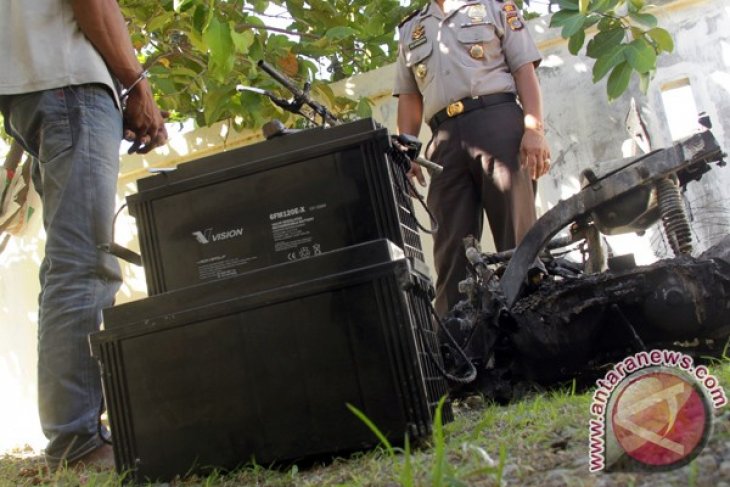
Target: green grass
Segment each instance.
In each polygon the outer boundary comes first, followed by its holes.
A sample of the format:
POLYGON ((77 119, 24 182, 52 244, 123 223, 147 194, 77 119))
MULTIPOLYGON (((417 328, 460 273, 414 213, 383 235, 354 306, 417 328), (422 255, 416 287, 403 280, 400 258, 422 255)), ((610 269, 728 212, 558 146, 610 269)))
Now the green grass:
MULTIPOLYGON (((214 473, 205 478, 197 477, 174 481, 173 486, 317 486, 365 486, 442 487, 510 485, 545 486, 546 475, 566 475, 557 484, 591 487, 600 477, 588 473, 587 452, 590 393, 576 394, 574 388, 568 388, 533 396, 508 406, 489 404, 476 398, 455 405, 455 421, 443 426, 436 420, 433 437, 428 443, 415 446, 407 442, 401 447, 393 446, 369 419, 355 408, 351 408, 381 442, 381 446, 371 451, 304 468, 294 467, 281 471, 274 471, 254 465, 229 474, 214 473)), ((12 455, 0 458, 0 487, 8 485, 122 486, 122 478, 113 472, 78 472, 63 470, 51 474, 41 471, 39 461, 12 455)), ((666 485, 699 485, 698 479, 701 473, 695 464, 676 471, 677 481, 668 480, 666 485)), ((722 411, 710 444, 723 444, 730 440, 730 415, 722 411)), ((713 373, 730 392, 730 363, 726 361, 711 368, 713 373)), ((613 474, 618 485, 640 485, 642 476, 635 474, 613 474)))

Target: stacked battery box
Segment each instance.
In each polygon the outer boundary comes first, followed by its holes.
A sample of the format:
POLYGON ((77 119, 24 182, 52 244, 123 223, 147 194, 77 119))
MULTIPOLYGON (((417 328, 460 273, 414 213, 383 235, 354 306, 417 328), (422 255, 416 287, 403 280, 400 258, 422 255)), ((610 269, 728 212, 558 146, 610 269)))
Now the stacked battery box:
POLYGON ((176 170, 140 180, 137 194, 128 198, 129 211, 136 217, 149 294, 153 295, 274 265, 306 258, 328 251, 381 238, 389 239, 404 250, 407 256, 424 261, 417 224, 405 186, 404 174, 390 155, 390 139, 387 129, 379 128, 370 118, 328 129, 312 129, 207 157, 179 166, 176 170))
MULTIPOLYGON (((361 410, 393 443, 429 436, 437 401, 448 392, 431 315, 432 286, 420 254, 416 228, 395 178, 403 175, 390 160, 388 134, 368 120, 332 129, 308 131, 232 152, 229 158, 209 158, 209 173, 199 160, 179 167, 174 173, 139 181, 139 194, 129 199, 137 218, 148 282, 157 287, 150 298, 104 310, 105 330, 91 336, 92 354, 100 361, 118 472, 130 472, 137 481, 162 480, 212 468, 231 469, 251 462, 266 465, 369 448, 378 444, 377 438, 350 408, 361 410), (281 158, 275 147, 289 156, 281 158)), ((452 418, 448 402, 443 411, 444 421, 452 418)))

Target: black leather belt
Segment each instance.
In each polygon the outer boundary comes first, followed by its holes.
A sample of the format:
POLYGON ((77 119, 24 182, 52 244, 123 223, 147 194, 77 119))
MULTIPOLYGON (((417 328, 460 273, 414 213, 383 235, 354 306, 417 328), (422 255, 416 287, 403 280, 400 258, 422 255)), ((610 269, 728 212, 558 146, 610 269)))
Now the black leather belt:
POLYGON ((484 95, 477 97, 468 97, 453 103, 436 113, 427 123, 434 132, 440 124, 449 119, 478 108, 482 108, 508 102, 513 102, 517 99, 514 93, 495 93, 497 94, 484 95))

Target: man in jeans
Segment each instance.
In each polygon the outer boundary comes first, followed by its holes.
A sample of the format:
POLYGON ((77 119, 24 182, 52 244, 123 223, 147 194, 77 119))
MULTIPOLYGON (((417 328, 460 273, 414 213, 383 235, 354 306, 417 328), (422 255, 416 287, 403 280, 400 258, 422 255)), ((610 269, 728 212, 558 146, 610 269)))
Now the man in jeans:
POLYGON ((89 352, 88 335, 100 328, 101 310, 111 305, 122 280, 117 259, 99 250, 97 245, 111 241, 121 135, 133 142, 132 151, 145 152, 166 142, 165 118, 156 105, 142 68, 137 60, 118 4, 113 0, 0 0, 0 105, 6 129, 34 158, 33 179, 43 201, 43 219, 47 237, 45 255, 40 271, 38 374, 39 409, 42 428, 49 441, 44 454, 50 468, 79 462, 112 465, 112 448, 105 444, 98 421, 102 397, 99 369, 89 352), (125 89, 126 110, 117 92, 118 85, 125 89))

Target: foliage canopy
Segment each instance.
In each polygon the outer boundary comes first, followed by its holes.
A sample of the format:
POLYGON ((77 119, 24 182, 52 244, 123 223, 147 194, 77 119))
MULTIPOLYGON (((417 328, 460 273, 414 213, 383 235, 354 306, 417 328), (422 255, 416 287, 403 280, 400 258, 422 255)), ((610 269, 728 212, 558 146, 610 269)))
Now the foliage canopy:
MULTIPOLYGON (((368 99, 353 100, 335 97, 327 83, 394 62, 397 54, 396 32, 399 21, 409 12, 425 4, 427 0, 415 0, 405 7, 397 0, 119 0, 123 13, 132 20, 129 26, 134 45, 148 70, 161 107, 180 119, 193 117, 199 126, 207 126, 221 120, 231 120, 236 128, 260 126, 273 117, 287 121, 288 117, 261 95, 250 92, 237 93, 236 86, 240 84, 266 89, 288 97, 275 81, 257 67, 256 62, 263 59, 300 84, 312 79, 312 94, 336 110, 367 117, 371 112, 368 99)), ((558 0, 561 10, 552 16, 551 26, 559 28, 569 43, 570 52, 575 55, 583 48, 595 25, 598 31, 587 43, 586 55, 596 60, 593 71, 593 81, 598 82, 608 74, 607 95, 613 100, 625 91, 633 74, 638 73, 645 87, 656 67, 657 54, 673 51, 673 41, 668 32, 657 26, 656 18, 646 12, 645 0, 558 0)))
POLYGON ((616 99, 625 92, 634 73, 638 74, 642 91, 646 91, 648 85, 656 70, 657 58, 661 53, 670 53, 675 49, 672 37, 668 31, 658 26, 657 18, 646 11, 648 7, 645 0, 559 0, 560 11, 553 15, 550 26, 560 28, 562 37, 569 39, 569 49, 572 55, 577 55, 586 43, 589 33, 595 27, 598 32, 586 44, 586 55, 595 60, 593 68, 593 82, 597 83, 608 75, 607 85, 607 93, 609 100, 616 99))
POLYGON ((133 42, 150 74, 161 107, 183 118, 193 117, 201 127, 230 118, 238 127, 259 126, 272 117, 288 118, 263 97, 252 92, 236 93, 236 85, 241 84, 281 92, 279 85, 257 67, 257 61, 264 60, 300 84, 313 79, 312 94, 338 110, 353 110, 360 116, 370 115, 368 100, 355 101, 334 97, 326 83, 376 68, 394 61, 397 53, 396 26, 412 7, 404 7, 396 0, 120 0, 124 16, 130 19, 129 27, 133 42))

